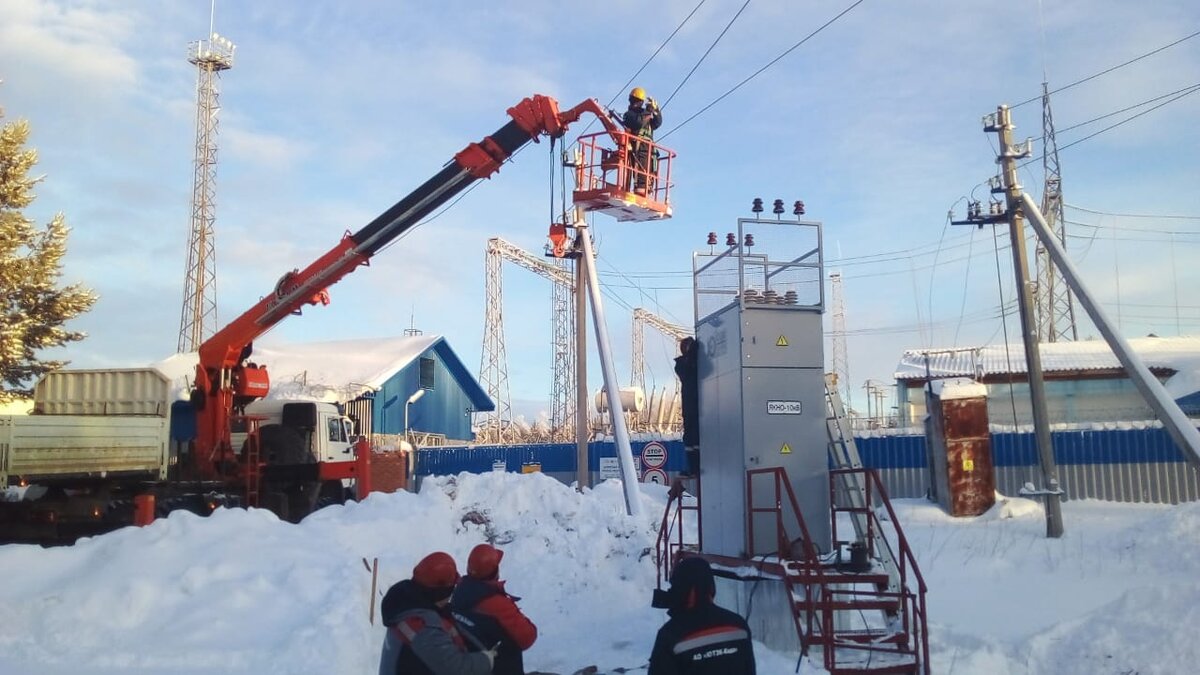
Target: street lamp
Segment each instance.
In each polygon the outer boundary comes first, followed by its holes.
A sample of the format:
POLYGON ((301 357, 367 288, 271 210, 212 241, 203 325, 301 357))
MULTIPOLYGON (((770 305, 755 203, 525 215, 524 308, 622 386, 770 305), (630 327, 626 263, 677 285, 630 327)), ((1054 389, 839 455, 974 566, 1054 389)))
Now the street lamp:
POLYGON ((409 425, 409 407, 422 398, 425 394, 426 390, 422 388, 413 393, 407 400, 405 406, 404 428, 406 441, 411 443, 409 425))

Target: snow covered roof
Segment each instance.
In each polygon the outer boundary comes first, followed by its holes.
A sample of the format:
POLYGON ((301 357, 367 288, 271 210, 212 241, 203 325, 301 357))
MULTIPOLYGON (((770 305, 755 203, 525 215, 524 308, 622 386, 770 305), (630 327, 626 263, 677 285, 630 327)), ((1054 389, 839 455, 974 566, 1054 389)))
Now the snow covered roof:
POLYGON ((953 378, 949 379, 935 380, 931 386, 934 395, 944 401, 948 400, 974 398, 986 398, 988 392, 986 386, 968 378, 953 378))
MULTIPOLYGON (((896 380, 925 380, 927 358, 929 375, 933 378, 958 377, 966 376, 981 379, 990 375, 1019 374, 1026 372, 1024 345, 1018 344, 996 345, 951 350, 925 349, 905 350, 895 373, 896 380)), ((1170 370, 1176 372, 1165 385, 1169 393, 1178 397, 1200 390, 1200 337, 1147 337, 1130 339, 1129 344, 1149 368, 1170 370)), ((1102 339, 1072 342, 1042 343, 1039 351, 1044 372, 1091 371, 1122 369, 1118 359, 1102 339)))
MULTIPOLYGON (((441 335, 412 336, 341 340, 305 343, 256 343, 249 361, 267 366, 271 379, 271 391, 267 398, 282 399, 313 399, 331 401, 347 401, 379 388, 391 377, 431 349, 437 353, 477 410, 492 411, 494 404, 441 335)), ((198 358, 196 353, 174 355, 151 365, 172 379, 178 391, 186 398, 187 384, 193 377, 198 358)))

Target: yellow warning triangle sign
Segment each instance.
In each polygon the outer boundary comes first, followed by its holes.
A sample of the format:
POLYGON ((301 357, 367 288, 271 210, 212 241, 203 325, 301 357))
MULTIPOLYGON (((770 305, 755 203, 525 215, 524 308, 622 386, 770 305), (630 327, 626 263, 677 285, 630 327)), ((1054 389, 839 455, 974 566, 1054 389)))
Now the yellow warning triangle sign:
POLYGON ((791 454, 792 452, 789 444, 785 443, 781 446, 780 454, 791 454))
POLYGON ((776 346, 781 347, 785 347, 789 346, 788 340, 785 335, 780 335, 776 343, 776 346))

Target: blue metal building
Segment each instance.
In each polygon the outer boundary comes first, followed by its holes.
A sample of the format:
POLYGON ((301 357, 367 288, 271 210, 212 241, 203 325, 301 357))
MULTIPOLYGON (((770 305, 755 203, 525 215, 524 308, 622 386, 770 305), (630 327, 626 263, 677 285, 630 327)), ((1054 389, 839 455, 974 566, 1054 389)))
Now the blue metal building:
POLYGON ((492 411, 495 405, 475 378, 467 369, 442 336, 416 336, 393 339, 406 342, 405 357, 389 364, 390 373, 381 373, 376 390, 365 398, 371 400, 370 425, 372 432, 378 434, 405 434, 406 409, 408 430, 436 435, 455 440, 474 440, 471 428, 473 413, 492 411), (425 391, 411 406, 407 401, 420 391, 425 391))

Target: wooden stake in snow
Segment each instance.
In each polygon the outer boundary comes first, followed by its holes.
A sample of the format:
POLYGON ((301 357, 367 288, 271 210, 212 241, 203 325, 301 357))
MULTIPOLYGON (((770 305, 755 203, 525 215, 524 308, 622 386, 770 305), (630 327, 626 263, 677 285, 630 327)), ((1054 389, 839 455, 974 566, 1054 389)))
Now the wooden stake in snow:
POLYGON ((378 557, 372 559, 372 563, 368 565, 366 558, 362 559, 364 566, 372 575, 372 579, 369 604, 369 623, 374 626, 374 612, 377 593, 378 565, 378 557))

